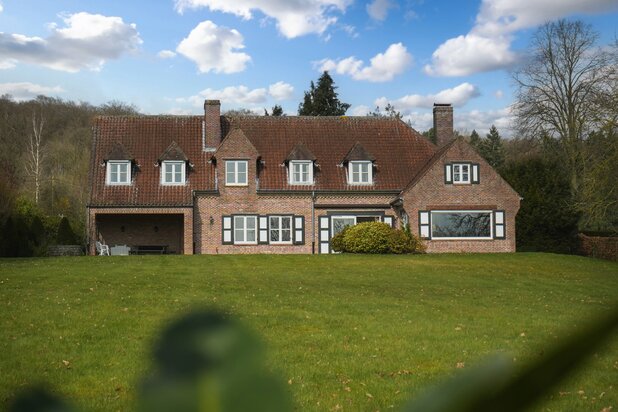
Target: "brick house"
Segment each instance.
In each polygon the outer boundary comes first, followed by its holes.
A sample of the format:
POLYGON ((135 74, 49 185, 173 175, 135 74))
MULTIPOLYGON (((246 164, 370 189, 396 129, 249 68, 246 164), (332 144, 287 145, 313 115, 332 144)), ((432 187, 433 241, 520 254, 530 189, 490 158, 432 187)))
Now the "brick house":
POLYGON ((155 250, 178 254, 255 253, 331 253, 330 238, 345 226, 367 221, 381 221, 396 227, 409 223, 412 230, 426 241, 429 252, 511 252, 515 250, 515 219, 521 198, 462 138, 453 139, 453 114, 451 105, 434 105, 434 127, 438 141, 437 147, 398 119, 372 117, 220 116, 220 101, 206 100, 204 116, 109 116, 95 118, 90 176, 91 192, 88 208, 88 223, 91 253, 95 253, 94 239, 109 245, 128 245, 134 250, 155 250))

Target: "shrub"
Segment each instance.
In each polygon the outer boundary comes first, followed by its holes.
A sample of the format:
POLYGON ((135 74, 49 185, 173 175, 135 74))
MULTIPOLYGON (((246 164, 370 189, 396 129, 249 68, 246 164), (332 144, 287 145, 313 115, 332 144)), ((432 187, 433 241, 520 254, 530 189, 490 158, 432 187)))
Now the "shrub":
POLYGON ((346 232, 343 240, 345 252, 354 253, 381 254, 390 252, 390 241, 392 234, 392 228, 387 224, 379 222, 366 222, 349 227, 346 232))
POLYGON ((76 236, 71 227, 70 223, 66 217, 63 217, 60 222, 58 227, 57 240, 56 238, 58 244, 67 245, 71 245, 78 244, 77 236, 76 236))
POLYGON ((419 238, 410 233, 410 229, 404 230, 392 229, 389 225, 379 222, 367 222, 353 226, 347 227, 331 239, 331 244, 333 251, 338 252, 374 254, 392 254, 425 253, 425 247, 419 238))
POLYGON ((347 231, 348 227, 344 227, 344 229, 331 238, 331 247, 333 251, 338 252, 345 252, 344 238, 345 234, 347 231))

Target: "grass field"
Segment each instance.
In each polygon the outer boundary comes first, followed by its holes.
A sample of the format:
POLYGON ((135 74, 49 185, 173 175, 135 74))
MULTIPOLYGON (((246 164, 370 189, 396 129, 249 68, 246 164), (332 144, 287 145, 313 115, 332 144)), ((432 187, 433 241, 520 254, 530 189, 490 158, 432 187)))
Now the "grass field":
MULTIPOLYGON (((10 398, 22 387, 44 381, 83 410, 129 410, 135 405, 135 387, 149 366, 151 343, 166 322, 193 308, 213 305, 235 313, 268 343, 268 364, 281 372, 299 410, 384 410, 396 406, 433 383, 495 352, 507 352, 520 362, 537 358, 545 347, 578 328, 592 314, 602 312, 618 302, 618 263, 571 256, 544 254, 508 254, 498 255, 340 256, 227 256, 97 257, 0 260, 0 409, 5 409, 10 398)), ((539 409, 599 411, 605 407, 618 408, 618 339, 614 339, 585 368, 553 392, 539 409)))

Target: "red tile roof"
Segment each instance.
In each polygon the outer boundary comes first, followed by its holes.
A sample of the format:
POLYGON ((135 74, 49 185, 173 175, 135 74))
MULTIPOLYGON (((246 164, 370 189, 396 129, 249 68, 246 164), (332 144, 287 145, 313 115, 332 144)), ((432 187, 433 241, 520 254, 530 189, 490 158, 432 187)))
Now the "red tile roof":
MULTIPOLYGON (((389 118, 361 117, 249 116, 229 117, 221 116, 221 124, 224 137, 233 129, 240 128, 259 153, 263 164, 259 178, 261 190, 302 190, 363 191, 372 190, 397 191, 404 188, 436 152, 436 147, 400 120, 389 118), (315 175, 315 186, 290 186, 284 165, 290 154, 301 145, 304 151, 313 155, 318 166, 315 175), (370 186, 347 185, 346 170, 341 161, 352 151, 356 157, 364 152, 374 159, 374 184, 370 186), (353 148, 359 145, 363 150, 353 148)), ((211 154, 202 150, 202 116, 106 116, 95 118, 93 126, 93 148, 91 166, 91 206, 189 206, 193 203, 192 190, 214 190, 214 166, 209 161, 211 154), (186 186, 161 186, 157 161, 174 142, 194 167, 187 172, 188 180, 186 186), (108 186, 105 182, 105 160, 110 153, 117 150, 120 144, 133 158, 137 169, 131 186, 108 186)))
POLYGON ((260 190, 307 190, 306 186, 292 186, 288 185, 286 168, 281 166, 297 144, 301 143, 315 156, 318 167, 315 174, 315 185, 309 188, 317 190, 390 190, 394 191, 403 189, 407 184, 435 152, 436 147, 414 130, 401 121, 393 118, 361 117, 260 116, 238 116, 230 118, 223 117, 222 129, 224 134, 233 128, 240 128, 258 151, 264 164, 260 177, 260 190), (346 169, 341 164, 346 155, 351 152, 358 142, 367 154, 375 158, 374 185, 370 186, 347 185, 346 169))
POLYGON ((202 151, 202 116, 105 116, 95 118, 93 126, 93 149, 91 161, 91 206, 192 206, 192 190, 212 187, 212 166, 208 161, 207 153, 202 151), (119 142, 134 158, 134 169, 133 181, 130 186, 107 186, 105 179, 105 158, 119 142), (163 155, 174 141, 193 167, 187 166, 187 184, 183 186, 160 186, 160 167, 158 163, 159 156, 163 155))

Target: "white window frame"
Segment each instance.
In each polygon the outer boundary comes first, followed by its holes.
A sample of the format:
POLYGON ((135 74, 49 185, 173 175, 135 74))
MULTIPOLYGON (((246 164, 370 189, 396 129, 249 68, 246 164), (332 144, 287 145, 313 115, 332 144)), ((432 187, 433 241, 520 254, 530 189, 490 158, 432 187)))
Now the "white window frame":
POLYGON ((331 218, 331 237, 335 235, 334 231, 335 229, 334 220, 337 219, 352 219, 354 220, 354 224, 347 226, 354 226, 358 224, 358 218, 360 217, 362 218, 367 217, 378 218, 374 221, 381 222, 383 222, 385 216, 382 216, 378 214, 370 214, 366 215, 362 214, 364 215, 332 215, 331 218))
POLYGON ((430 222, 429 229, 431 240, 494 240, 494 211, 492 210, 430 210, 430 222), (433 213, 485 213, 489 214, 490 218, 489 226, 490 232, 489 237, 435 237, 433 231, 433 213))
POLYGON ((453 184, 472 184, 472 165, 468 163, 452 163, 452 180, 453 184), (463 171, 464 166, 467 170, 467 180, 463 179, 464 172, 463 171), (459 171, 456 170, 459 169, 459 171), (459 178, 456 177, 459 176, 459 178))
POLYGON ((293 216, 289 215, 276 215, 278 216, 268 215, 268 242, 271 244, 292 244, 294 235, 293 220, 293 216), (283 239, 283 231, 289 230, 290 236, 290 240, 288 241, 278 240, 280 241, 271 241, 271 231, 276 230, 279 234, 279 239, 283 239), (283 219, 289 219, 290 223, 289 229, 285 229, 282 228, 283 219), (271 219, 275 219, 278 220, 278 228, 271 228, 271 219))
POLYGON ((313 161, 305 161, 295 160, 289 162, 288 172, 289 174, 289 185, 310 185, 314 184, 313 177, 313 161), (303 169, 305 166, 307 169, 307 181, 302 181, 303 169), (296 167, 299 167, 300 169, 298 173, 301 177, 301 180, 296 180, 295 176, 296 174, 296 167))
POLYGON ((161 164, 161 185, 172 186, 180 186, 185 185, 186 181, 186 162, 182 161, 163 161, 161 164), (166 180, 167 174, 167 168, 170 167, 172 168, 172 180, 177 172, 175 169, 176 165, 181 167, 180 173, 181 171, 181 181, 177 182, 173 181, 169 182, 166 180))
POLYGON ((248 160, 225 160, 225 186, 248 186, 248 177, 249 173, 248 168, 248 160), (245 182, 243 183, 239 182, 239 176, 242 176, 238 171, 238 164, 243 163, 245 164, 245 174, 244 172, 245 182), (228 181, 228 169, 230 164, 234 164, 234 181, 228 181))
POLYGON ((373 166, 371 161, 350 161, 348 165, 348 183, 355 185, 369 185, 373 184, 373 166), (367 167, 367 182, 362 182, 362 177, 365 173, 362 169, 363 165, 367 167), (354 169, 357 165, 360 169, 356 173, 359 177, 359 181, 355 181, 354 177, 355 173, 354 169))
POLYGON ((254 215, 233 215, 233 243, 236 245, 253 245, 258 243, 258 236, 259 232, 258 227, 258 217, 254 215), (243 240, 238 240, 236 233, 240 226, 238 223, 239 221, 243 222, 242 226, 243 236, 243 240), (254 231, 254 241, 247 241, 247 235, 250 230, 254 231), (249 229, 248 230, 247 223, 248 220, 253 220, 254 224, 253 229, 249 229))
MULTIPOLYGON (((106 167, 106 184, 114 186, 122 186, 131 185, 132 178, 131 173, 131 161, 127 160, 108 160, 106 167), (122 165, 126 165, 127 171, 127 181, 120 181, 112 182, 111 178, 112 176, 112 167, 119 166, 122 165)), ((120 174, 118 171, 116 173, 119 178, 120 174)))

